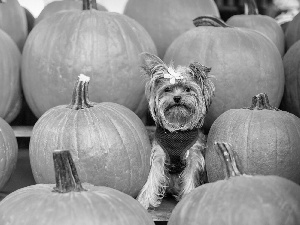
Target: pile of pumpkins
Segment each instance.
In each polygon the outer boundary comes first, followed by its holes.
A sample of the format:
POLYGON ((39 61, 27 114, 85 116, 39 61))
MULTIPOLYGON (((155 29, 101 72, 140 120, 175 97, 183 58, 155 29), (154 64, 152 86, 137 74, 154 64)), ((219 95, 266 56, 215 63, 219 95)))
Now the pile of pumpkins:
POLYGON ((0 131, 0 191, 7 182, 16 166, 18 151, 17 140, 10 124, 20 113, 24 100, 38 120, 34 125, 29 147, 30 163, 36 184, 13 192, 0 202, 0 224, 51 224, 154 224, 150 215, 135 199, 147 179, 150 168, 151 143, 146 129, 148 108, 144 90, 146 78, 141 76, 139 53, 146 52, 156 54, 168 64, 172 61, 174 65, 187 65, 195 60, 211 68, 210 75, 216 90, 202 129, 207 135, 207 147, 205 155, 208 183, 197 188, 176 205, 168 223, 172 225, 225 224, 275 224, 300 224, 300 106, 298 93, 300 69, 300 15, 296 16, 284 32, 274 18, 259 14, 254 0, 245 0, 245 14, 232 16, 226 22, 222 20, 216 3, 212 0, 128 0, 123 14, 110 12, 94 0, 66 0, 49 3, 34 21, 16 0, 0 1, 0 54, 6 57, 0 57, 0 131))

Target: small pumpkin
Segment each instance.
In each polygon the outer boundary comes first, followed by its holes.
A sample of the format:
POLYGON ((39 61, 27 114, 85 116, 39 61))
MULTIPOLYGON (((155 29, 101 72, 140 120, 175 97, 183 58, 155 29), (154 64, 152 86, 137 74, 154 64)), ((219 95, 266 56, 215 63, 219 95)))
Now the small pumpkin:
POLYGON ((27 23, 26 14, 24 8, 20 6, 18 0, 8 0, 4 1, 0 0, 0 28, 4 31, 14 40, 18 47, 21 52, 22 50, 28 34, 27 27, 27 23))
POLYGON ((83 73, 91 77, 94 81, 90 88, 91 100, 97 102, 114 102, 125 106, 133 111, 142 118, 146 117, 148 107, 144 92, 146 80, 140 74, 139 54, 146 51, 156 55, 156 48, 151 38, 145 29, 135 21, 127 16, 117 13, 100 11, 92 8, 96 0, 82 0, 83 10, 67 10, 46 18, 34 27, 27 39, 22 56, 22 85, 26 101, 34 114, 38 118, 49 109, 57 105, 68 104, 73 87, 73 81, 77 74, 83 73), (35 88, 40 85, 44 88, 35 88))
POLYGON ((1 129, 0 136, 0 186, 0 190, 3 188, 11 176, 16 166, 18 154, 18 145, 17 140, 14 134, 14 132, 10 125, 4 120, 0 117, 0 131, 1 129))
POLYGON ((249 174, 276 175, 289 179, 300 184, 300 119, 294 115, 285 111, 281 111, 269 104, 268 97, 265 93, 261 93, 253 97, 251 106, 247 108, 235 109, 230 109, 218 117, 213 124, 209 132, 207 139, 207 149, 205 154, 207 174, 209 182, 213 182, 224 178, 222 171, 222 164, 220 160, 217 156, 214 150, 214 142, 226 142, 230 143, 236 147, 235 156, 238 164, 242 171, 249 174))
POLYGON ((271 40, 277 47, 281 55, 283 56, 285 52, 285 38, 284 33, 281 27, 274 18, 270 17, 271 16, 263 15, 259 14, 257 6, 255 0, 244 0, 244 15, 234 15, 229 18, 226 22, 228 25, 236 27, 242 27, 252 29, 259 32, 263 34, 271 40))
MULTIPOLYGON (((63 0, 61 1, 55 1, 51 2, 45 6, 38 16, 35 21, 35 24, 39 23, 42 19, 49 17, 58 12, 66 10, 82 10, 82 1, 70 0, 63 0)), ((94 5, 94 9, 102 11, 107 11, 107 9, 103 6, 97 3, 95 7, 94 5)))
POLYGON ((227 143, 216 143, 217 148, 216 153, 223 165, 221 170, 224 171, 226 179, 217 181, 212 183, 208 183, 198 187, 178 203, 173 210, 167 225, 244 225, 248 224, 265 225, 269 224, 276 225, 296 225, 300 224, 300 186, 289 180, 278 176, 264 176, 258 175, 254 176, 245 174, 241 171, 235 161, 232 147, 227 143))
POLYGON ((193 27, 192 20, 198 16, 205 15, 211 15, 221 17, 215 1, 211 0, 198 1, 192 0, 143 0, 128 0, 125 6, 124 14, 134 19, 142 25, 148 32, 152 38, 157 48, 159 57, 163 58, 168 47, 173 41, 176 38, 180 35, 193 27))
POLYGON ((258 93, 265 92, 268 94, 271 104, 278 108, 282 98, 284 89, 284 72, 282 58, 277 48, 270 40, 260 33, 250 29, 229 26, 217 18, 209 16, 203 16, 195 19, 194 22, 196 27, 186 32, 177 38, 169 47, 164 58, 164 62, 168 62, 173 61, 175 65, 185 65, 192 61, 197 61, 204 65, 212 68, 211 73, 215 78, 213 81, 216 89, 215 94, 204 123, 203 127, 207 132, 216 118, 229 109, 245 107, 248 105, 247 100, 258 93))
POLYGON ((293 44, 288 50, 284 56, 283 59, 284 70, 285 76, 285 87, 283 97, 280 105, 280 109, 287 111, 299 117, 300 117, 300 100, 299 102, 300 94, 300 81, 299 77, 300 73, 300 40, 299 40, 293 44))
POLYGON ((30 161, 34 178, 37 183, 54 183, 54 176, 53 163, 51 159, 53 149, 70 149, 72 154, 80 176, 83 181, 99 186, 104 186, 111 187, 130 195, 136 197, 146 181, 150 170, 150 159, 151 147, 147 131, 143 123, 137 115, 127 108, 116 103, 105 102, 101 103, 90 102, 88 96, 88 91, 89 77, 84 75, 80 75, 76 83, 70 105, 57 106, 45 112, 34 125, 30 141, 29 150, 30 161))
POLYGON ((35 224, 44 225, 96 225, 100 224, 113 225, 155 225, 150 215, 135 199, 121 192, 111 188, 105 187, 99 187, 86 183, 81 184, 77 171, 69 150, 54 150, 52 154, 55 168, 55 184, 38 184, 19 189, 5 197, 0 203, 0 224, 21 225, 31 225, 35 224))
POLYGON ((22 98, 20 78, 21 64, 21 54, 16 44, 9 35, 0 29, 0 80, 1 78, 0 87, 0 117, 9 123, 13 121, 17 116, 21 110, 22 102, 22 98))

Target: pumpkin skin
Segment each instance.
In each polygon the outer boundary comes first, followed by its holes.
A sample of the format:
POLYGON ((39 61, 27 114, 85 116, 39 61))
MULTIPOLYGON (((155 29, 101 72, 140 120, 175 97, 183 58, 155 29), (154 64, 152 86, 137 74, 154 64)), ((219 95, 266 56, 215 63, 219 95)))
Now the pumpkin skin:
POLYGON ((300 15, 299 13, 292 19, 294 20, 290 21, 287 27, 285 32, 286 48, 289 49, 294 43, 300 39, 300 27, 299 29, 300 21, 300 15))
POLYGON ((94 80, 90 87, 91 100, 97 102, 114 102, 125 106, 133 111, 142 118, 145 117, 148 109, 147 102, 144 93, 146 80, 140 75, 139 60, 139 53, 146 51, 156 54, 156 48, 150 36, 142 26, 132 19, 124 15, 116 13, 99 11, 91 9, 82 11, 76 10, 70 10, 57 13, 56 16, 46 18, 35 26, 28 37, 24 48, 22 64, 22 84, 26 100, 30 108, 37 118, 54 106, 65 104, 69 103, 69 97, 72 93, 74 76, 78 74, 83 73, 89 76, 94 80), (36 85, 44 87, 37 89, 36 85))
POLYGON ((250 106, 254 109, 247 108, 241 109, 231 109, 225 112, 215 120, 209 132, 207 140, 207 149, 205 155, 207 175, 210 183, 224 178, 222 171, 222 165, 214 150, 214 142, 228 142, 237 147, 235 153, 237 163, 243 172, 250 174, 275 175, 289 179, 300 184, 300 130, 300 119, 294 115, 285 111, 280 111, 276 110, 269 105, 265 94, 259 94, 252 99, 261 106, 250 106))
POLYGON ((137 115, 127 108, 116 103, 105 102, 101 103, 92 103, 87 106, 79 102, 89 102, 89 100, 77 100, 80 96, 72 97, 72 103, 69 105, 63 105, 57 106, 47 111, 34 125, 29 147, 29 153, 31 166, 34 178, 37 183, 54 183, 53 164, 51 158, 53 149, 70 149, 82 181, 90 183, 94 185, 111 187, 130 195, 136 197, 146 181, 150 170, 150 159, 151 147, 145 126, 137 115))
POLYGON ((19 113, 21 109, 22 102, 22 98, 20 78, 21 64, 21 54, 16 44, 9 35, 0 29, 0 55, 3 57, 0 57, 0 74, 1 79, 0 86, 0 117, 9 123, 14 120, 19 113))
MULTIPOLYGON (((289 180, 276 176, 260 176, 262 175, 253 176, 245 174, 241 174, 232 157, 232 150, 228 149, 222 153, 216 152, 218 154, 225 154, 223 159, 217 156, 222 161, 227 160, 226 167, 223 161, 223 170, 226 171, 226 179, 217 181, 212 183, 208 183, 198 187, 191 192, 177 204, 173 210, 167 225, 248 225, 252 224, 261 225, 298 225, 300 222, 300 186, 289 180)), ((216 143, 224 145, 229 143, 216 143)))
MULTIPOLYGON (((206 66, 212 68, 211 73, 214 77, 213 81, 216 91, 204 123, 203 128, 208 132, 214 120, 224 112, 230 109, 244 107, 248 106, 248 100, 258 93, 265 92, 268 94, 271 105, 278 107, 281 101, 284 89, 284 72, 282 58, 276 46, 267 38, 263 35, 255 31, 246 28, 230 27, 226 26, 222 27, 204 24, 194 28, 186 32, 177 38, 169 47, 163 60, 167 63, 173 60, 175 65, 185 65, 193 61, 197 61, 206 66)), ((211 17, 199 17, 199 19, 209 23, 213 20, 221 22, 216 19, 211 17)))
POLYGON ((0 131, 1 129, 0 136, 0 172, 1 170, 0 177, 0 190, 3 188, 9 179, 16 166, 18 153, 18 145, 17 140, 11 127, 6 121, 1 118, 0 119, 0 131))
MULTIPOLYGON (((55 184, 38 184, 19 189, 5 197, 0 203, 0 223, 4 225, 8 224, 13 225, 30 225, 34 224, 45 225, 96 225, 100 224, 111 225, 155 225, 150 215, 135 199, 121 192, 111 188, 105 187, 99 187, 86 183, 81 184, 77 174, 72 166, 73 171, 69 172, 70 168, 66 168, 66 170, 62 170, 59 174, 65 178, 69 178, 69 180, 65 180, 59 177, 55 177, 58 184, 60 181, 63 185, 55 184), (71 184, 74 178, 76 184, 71 184)), ((65 165, 63 160, 59 160, 60 165, 54 166, 60 170, 65 165)), ((58 158, 53 158, 57 162, 58 158)))
POLYGON ((299 117, 300 117, 300 107, 299 100, 300 94, 299 96, 300 81, 298 77, 299 77, 300 71, 300 60, 299 62, 300 56, 300 40, 297 41, 297 42, 293 44, 286 53, 283 58, 284 71, 285 75, 285 85, 284 94, 280 105, 280 109, 287 111, 299 117))
POLYGON ((256 5, 255 0, 246 0, 248 1, 244 1, 245 7, 250 8, 249 11, 245 9, 245 14, 243 15, 234 15, 229 18, 226 22, 228 25, 236 27, 242 27, 252 29, 259 32, 263 34, 271 40, 277 47, 282 57, 284 55, 285 51, 285 38, 283 30, 281 27, 274 18, 270 17, 270 16, 258 14, 258 10, 256 5))
POLYGON ((0 1, 0 28, 6 32, 15 42, 20 50, 21 52, 22 50, 28 34, 27 27, 27 21, 25 12, 24 8, 20 6, 18 0, 7 0, 9 1, 5 2, 0 1))
MULTIPOLYGON (((42 19, 49 17, 58 12, 66 10, 82 10, 82 1, 68 0, 64 0, 60 1, 55 1, 51 2, 44 7, 44 8, 36 19, 35 22, 35 24, 39 23, 42 19)), ((97 10, 102 11, 107 11, 107 9, 103 6, 99 4, 97 4, 97 10)))
POLYGON ((181 34, 194 27, 192 21, 195 18, 202 15, 210 15, 220 17, 220 14, 215 2, 212 0, 199 0, 201 1, 187 0, 183 1, 179 0, 163 0, 165 1, 157 0, 128 0, 125 6, 124 13, 125 14, 139 22, 149 33, 157 47, 159 57, 163 58, 168 47, 173 41, 176 38, 181 34))

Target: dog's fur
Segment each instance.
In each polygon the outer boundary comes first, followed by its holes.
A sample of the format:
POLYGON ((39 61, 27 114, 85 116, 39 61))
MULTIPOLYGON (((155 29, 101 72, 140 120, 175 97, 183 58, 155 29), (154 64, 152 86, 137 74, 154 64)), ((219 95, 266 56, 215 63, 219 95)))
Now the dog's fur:
POLYGON ((137 200, 147 209, 150 207, 158 207, 166 191, 174 195, 178 201, 196 187, 203 183, 203 179, 205 163, 203 154, 206 144, 206 137, 202 132, 198 132, 202 126, 214 93, 214 86, 208 75, 210 68, 204 66, 197 62, 191 63, 188 67, 184 66, 179 66, 175 69, 172 64, 168 66, 160 59, 156 56, 148 53, 141 53, 142 71, 149 79, 146 85, 146 96, 148 100, 150 113, 157 126, 162 130, 163 135, 180 135, 188 132, 186 136, 189 137, 189 132, 196 132, 196 138, 180 157, 180 161, 172 162, 166 150, 161 146, 161 142, 155 135, 152 145, 152 150, 150 162, 151 166, 150 172, 146 183, 138 195, 137 200))

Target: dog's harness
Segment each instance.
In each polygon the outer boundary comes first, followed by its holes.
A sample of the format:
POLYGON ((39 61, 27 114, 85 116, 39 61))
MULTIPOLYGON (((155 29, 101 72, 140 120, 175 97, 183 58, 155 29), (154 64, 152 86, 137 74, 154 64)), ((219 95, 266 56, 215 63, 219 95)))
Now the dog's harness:
POLYGON ((165 129, 160 126, 156 126, 155 137, 158 143, 163 149, 167 155, 168 161, 167 168, 169 169, 169 173, 173 174, 174 173, 180 173, 185 167, 185 161, 183 158, 189 148, 190 148, 194 145, 198 138, 199 133, 199 129, 195 128, 191 130, 171 132, 165 129))

